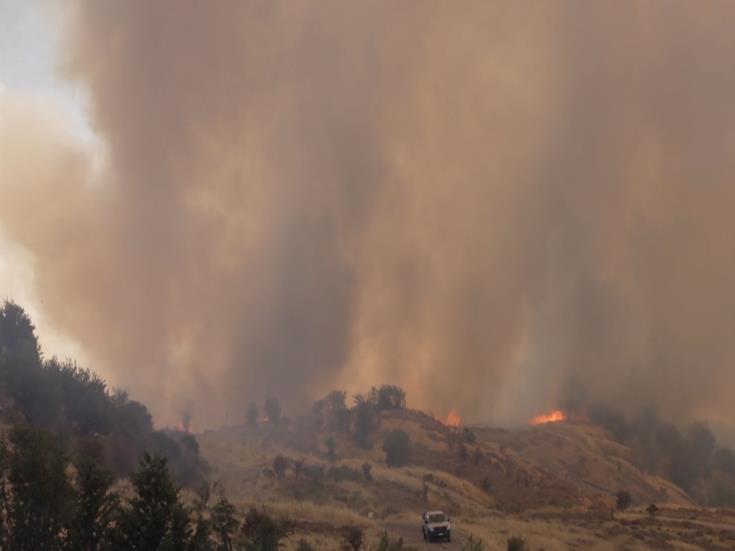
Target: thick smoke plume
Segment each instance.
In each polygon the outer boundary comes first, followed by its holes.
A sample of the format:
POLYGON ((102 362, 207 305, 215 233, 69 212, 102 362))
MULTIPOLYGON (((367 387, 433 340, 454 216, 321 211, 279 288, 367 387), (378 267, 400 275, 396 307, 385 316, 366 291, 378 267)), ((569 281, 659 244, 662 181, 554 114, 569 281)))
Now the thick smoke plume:
POLYGON ((570 399, 657 405, 666 415, 726 419, 735 386, 735 68, 735 3, 729 2, 297 2, 79 1, 65 5, 66 74, 88 90, 92 125, 105 144, 105 163, 96 169, 93 157, 70 141, 62 125, 8 92, 0 94, 0 222, 2 230, 30 252, 45 313, 59 328, 83 344, 95 366, 151 406, 161 421, 176 419, 190 407, 199 426, 243 418, 248 400, 275 393, 294 408, 329 388, 359 389, 385 380, 406 387, 411 404, 444 413, 454 406, 471 419, 513 421, 570 399))

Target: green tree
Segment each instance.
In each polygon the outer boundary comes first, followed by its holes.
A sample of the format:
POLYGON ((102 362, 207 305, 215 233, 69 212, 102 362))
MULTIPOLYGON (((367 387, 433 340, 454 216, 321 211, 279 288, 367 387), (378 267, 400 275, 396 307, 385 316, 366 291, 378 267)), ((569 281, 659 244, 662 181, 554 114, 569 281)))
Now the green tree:
POLYGON ((412 452, 412 448, 410 440, 407 433, 399 429, 395 429, 385 434, 383 449, 386 454, 386 462, 388 466, 395 467, 400 467, 406 465, 410 460, 412 452))
POLYGON ((233 551, 235 548, 233 542, 239 527, 239 523, 235 516, 235 508, 227 499, 224 495, 221 495, 219 500, 212 509, 211 516, 212 529, 218 540, 217 546, 214 548, 218 551, 233 551))
POLYGON ((280 541, 284 534, 281 526, 269 515, 263 510, 252 508, 246 513, 244 525, 243 523, 242 532, 245 537, 244 547, 246 551, 278 551, 280 541))
POLYGON ((347 432, 349 428, 350 412, 346 405, 346 392, 336 390, 331 392, 324 398, 324 416, 325 414, 328 429, 337 432, 347 432))
POLYGON ((68 461, 55 437, 46 431, 23 427, 15 427, 10 434, 10 450, 4 441, 0 445, 0 466, 2 470, 2 508, 5 514, 5 524, 3 548, 19 551, 49 551, 59 549, 62 543, 61 538, 62 528, 68 524, 74 498, 74 491, 66 475, 68 461))
POLYGON ((68 542, 67 548, 71 551, 94 551, 106 549, 110 542, 110 527, 119 504, 119 496, 111 490, 114 478, 110 472, 101 467, 97 459, 91 455, 86 455, 76 462, 76 483, 77 491, 74 509, 74 515, 68 529, 68 542))
POLYGON ((132 478, 135 494, 122 511, 119 520, 119 528, 116 546, 119 550, 142 551, 164 550, 169 551, 185 549, 191 532, 189 515, 179 500, 179 492, 171 479, 165 457, 145 454, 137 471, 132 478))
POLYGON ((404 390, 397 386, 393 385, 382 385, 376 392, 376 400, 378 409, 382 410, 397 409, 405 409, 406 405, 406 394, 404 390))

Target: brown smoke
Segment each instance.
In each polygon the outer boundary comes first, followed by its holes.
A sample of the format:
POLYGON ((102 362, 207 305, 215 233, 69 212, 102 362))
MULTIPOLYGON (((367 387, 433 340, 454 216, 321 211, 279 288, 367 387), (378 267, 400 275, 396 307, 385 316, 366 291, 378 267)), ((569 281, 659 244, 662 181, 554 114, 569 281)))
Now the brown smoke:
POLYGON ((93 172, 90 156, 64 139, 64 132, 21 102, 4 100, 0 142, 0 225, 35 257, 36 284, 48 318, 76 339, 114 381, 129 388, 166 422, 191 403, 197 425, 221 422, 226 412, 241 420, 248 400, 273 392, 295 407, 328 388, 358 389, 386 380, 406 387, 411 404, 443 413, 455 406, 469 419, 522 420, 571 396, 630 405, 656 404, 668 414, 726 419, 735 382, 735 183, 735 4, 728 2, 338 2, 215 2, 78 0, 66 8, 67 72, 89 92, 93 126, 106 144, 107 165, 93 172))

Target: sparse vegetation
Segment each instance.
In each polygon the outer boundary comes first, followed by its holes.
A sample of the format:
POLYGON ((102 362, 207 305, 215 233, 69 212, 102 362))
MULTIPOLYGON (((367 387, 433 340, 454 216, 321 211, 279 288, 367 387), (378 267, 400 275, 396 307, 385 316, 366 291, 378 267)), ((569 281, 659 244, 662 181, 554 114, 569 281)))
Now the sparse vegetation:
POLYGON ((465 542, 462 548, 462 551, 485 551, 486 547, 483 541, 474 539, 471 535, 465 542))
POLYGON ((404 542, 402 538, 398 538, 397 540, 391 540, 385 531, 380 538, 376 551, 409 551, 409 549, 404 546, 404 542))
POLYGON ((705 423, 693 423, 682 433, 676 426, 661 419, 653 409, 644 409, 628 420, 621 412, 606 406, 597 406, 589 409, 590 420, 607 428, 616 439, 632 449, 634 462, 639 468, 666 478, 682 488, 702 503, 723 506, 735 504, 735 453, 729 448, 717 445, 716 438, 705 423))

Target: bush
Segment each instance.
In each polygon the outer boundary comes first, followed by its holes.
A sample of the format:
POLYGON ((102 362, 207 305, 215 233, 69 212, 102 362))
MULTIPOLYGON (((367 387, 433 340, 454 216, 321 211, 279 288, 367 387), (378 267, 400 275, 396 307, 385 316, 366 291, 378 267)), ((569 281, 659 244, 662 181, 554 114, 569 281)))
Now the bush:
POLYGON ((344 538, 346 542, 353 551, 359 551, 363 544, 364 538, 364 534, 362 528, 355 526, 351 526, 347 528, 344 538))
POLYGON ((384 439, 383 450, 386 454, 386 462, 388 466, 395 467, 399 467, 404 466, 409 463, 412 452, 412 446, 407 433, 399 429, 387 432, 384 439))
POLYGON ((278 478, 283 478, 286 472, 287 467, 289 462, 287 458, 279 453, 273 460, 272 466, 274 472, 278 478))
POLYGON ((646 511, 649 515, 652 518, 656 516, 659 511, 659 508, 654 504, 650 504, 646 509, 646 511))
POLYGON ((296 551, 316 551, 316 549, 309 544, 304 538, 300 539, 296 548, 296 551))
POLYGON ((365 480, 369 482, 373 481, 373 477, 371 473, 372 467, 372 466, 369 462, 365 462, 361 466, 365 480))
POLYGON ((246 513, 244 525, 243 523, 242 532, 246 539, 245 544, 246 551, 278 551, 280 541, 284 535, 284 529, 268 514, 263 510, 252 508, 246 513))
POLYGON ((616 507, 618 511, 623 511, 629 508, 631 504, 632 500, 631 495, 627 492, 622 490, 616 493, 616 507))
POLYGON ((512 536, 507 542, 507 551, 524 551, 528 550, 526 540, 518 536, 512 536))

